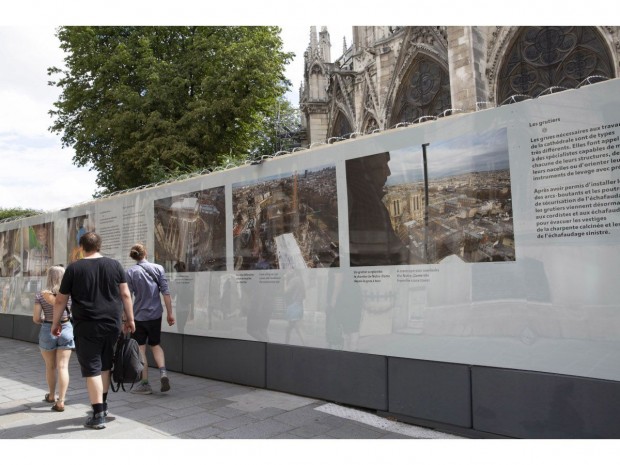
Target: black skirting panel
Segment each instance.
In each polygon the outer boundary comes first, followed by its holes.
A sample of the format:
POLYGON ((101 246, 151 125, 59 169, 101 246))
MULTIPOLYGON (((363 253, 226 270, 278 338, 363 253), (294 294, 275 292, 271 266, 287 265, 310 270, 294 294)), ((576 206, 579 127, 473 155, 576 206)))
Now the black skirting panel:
POLYGON ((39 338, 40 326, 34 323, 31 316, 14 315, 13 328, 13 338, 16 339, 28 342, 38 343, 39 338))
POLYGON ((471 407, 470 371, 468 366, 438 362, 415 360, 399 358, 389 358, 388 366, 389 370, 389 412, 416 418, 454 425, 465 428, 472 428, 471 407))
POLYGON ((275 390, 372 409, 387 410, 387 357, 323 349, 316 349, 274 344, 267 344, 267 389, 275 390))
POLYGON ((13 338, 13 327, 14 315, 0 314, 0 337, 13 338))
POLYGON ((551 374, 484 367, 472 367, 473 426, 477 430, 526 439, 620 438, 620 382, 584 378, 551 374))
MULTIPOLYGON (((164 352, 166 369, 172 371, 183 372, 183 335, 161 332, 161 342, 160 344, 164 352)), ((150 367, 157 367, 151 350, 147 348, 147 359, 150 367)))
POLYGON ((233 383, 263 388, 265 387, 265 343, 252 341, 235 340, 184 335, 183 340, 183 370, 184 374, 199 376, 233 383))

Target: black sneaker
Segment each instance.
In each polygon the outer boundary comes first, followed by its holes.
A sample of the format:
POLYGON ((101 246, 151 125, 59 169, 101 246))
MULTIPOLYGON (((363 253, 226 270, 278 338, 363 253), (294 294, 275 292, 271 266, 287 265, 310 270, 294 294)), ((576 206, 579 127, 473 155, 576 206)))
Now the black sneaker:
POLYGON ((165 374, 160 378, 161 386, 161 392, 166 392, 170 390, 170 386, 169 379, 165 374))
POLYGON ((85 427, 95 429, 102 429, 106 427, 105 415, 104 412, 99 412, 101 413, 94 414, 94 412, 90 412, 89 416, 86 421, 84 425, 85 427))

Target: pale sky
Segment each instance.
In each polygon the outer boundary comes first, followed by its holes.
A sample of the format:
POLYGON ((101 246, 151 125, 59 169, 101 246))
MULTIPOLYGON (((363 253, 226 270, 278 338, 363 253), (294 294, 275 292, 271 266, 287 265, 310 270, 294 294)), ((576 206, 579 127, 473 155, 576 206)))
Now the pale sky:
MULTIPOLYGON (((52 134, 48 129, 53 122, 48 113, 59 96, 59 89, 48 85, 47 67, 62 66, 62 52, 58 46, 54 25, 25 25, 9 26, 0 24, 0 61, 2 68, 0 75, 0 176, 0 208, 20 207, 44 210, 57 210, 90 200, 96 189, 96 173, 85 167, 80 168, 72 164, 74 152, 71 148, 62 148, 60 135, 52 134)), ((287 68, 287 78, 294 84, 286 96, 294 105, 298 106, 299 87, 303 79, 303 55, 308 45, 310 36, 310 25, 277 25, 281 27, 285 51, 293 51, 297 56, 287 68)), ((342 54, 342 36, 347 35, 347 44, 350 44, 351 26, 322 24, 316 26, 326 25, 339 39, 332 38, 332 60, 342 54)))
MULTIPOLYGON (((91 12, 83 0, 64 0, 60 2, 31 0, 10 6, 0 17, 0 208, 21 207, 52 211, 89 201, 96 189, 96 173, 72 165, 73 149, 61 147, 60 136, 47 131, 52 122, 48 112, 58 97, 58 89, 48 86, 47 67, 62 65, 62 54, 55 36, 55 27, 59 25, 104 24, 119 24, 277 25, 281 27, 285 51, 293 51, 297 56, 287 70, 287 76, 292 83, 292 89, 286 96, 297 107, 299 87, 303 79, 303 54, 309 43, 310 26, 327 26, 332 44, 331 59, 335 60, 341 55, 343 35, 351 44, 351 26, 363 24, 484 24, 484 20, 478 21, 479 17, 495 9, 497 1, 476 0, 465 2, 454 0, 438 0, 425 6, 423 14, 410 0, 390 2, 391 10, 379 3, 368 0, 359 0, 353 3, 318 0, 298 6, 296 2, 284 0, 264 0, 260 2, 232 2, 230 8, 214 9, 211 2, 195 2, 191 0, 163 1, 159 0, 143 1, 110 0, 96 3, 102 7, 91 12)), ((537 22, 513 17, 502 24, 533 24, 537 22)), ((534 2, 540 8, 541 2, 534 2)))

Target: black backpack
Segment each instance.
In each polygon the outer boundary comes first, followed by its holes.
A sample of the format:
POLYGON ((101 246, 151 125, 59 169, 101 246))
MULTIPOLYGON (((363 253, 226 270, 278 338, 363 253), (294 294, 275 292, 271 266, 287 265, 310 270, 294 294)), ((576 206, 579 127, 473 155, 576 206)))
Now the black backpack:
POLYGON ((115 347, 113 361, 113 365, 111 369, 111 387, 113 392, 117 392, 120 388, 125 391, 124 383, 131 383, 131 389, 134 383, 140 380, 144 365, 140 357, 139 346, 136 340, 132 339, 129 332, 125 335, 121 333, 115 347))

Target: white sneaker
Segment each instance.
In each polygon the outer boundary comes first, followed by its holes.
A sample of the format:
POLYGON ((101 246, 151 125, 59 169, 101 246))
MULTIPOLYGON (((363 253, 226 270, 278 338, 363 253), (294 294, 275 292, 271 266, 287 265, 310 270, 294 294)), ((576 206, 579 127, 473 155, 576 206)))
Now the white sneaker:
POLYGON ((140 383, 139 385, 134 387, 130 392, 136 394, 144 394, 144 395, 148 394, 152 394, 152 389, 149 383, 140 383))

